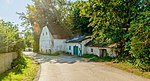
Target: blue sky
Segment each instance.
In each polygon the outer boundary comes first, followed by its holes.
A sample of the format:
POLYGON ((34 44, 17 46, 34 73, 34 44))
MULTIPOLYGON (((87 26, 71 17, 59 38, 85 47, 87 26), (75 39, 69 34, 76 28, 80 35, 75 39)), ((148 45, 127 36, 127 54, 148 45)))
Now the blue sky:
MULTIPOLYGON (((14 24, 19 24, 20 26, 21 20, 19 19, 19 15, 16 14, 16 12, 26 12, 26 8, 27 4, 32 4, 32 0, 0 0, 0 21, 2 18, 5 22, 6 21, 14 22, 14 24)), ((19 27, 20 30, 24 29, 22 28, 24 27, 19 27)), ((76 0, 72 0, 70 1, 74 1, 76 0)))
MULTIPOLYGON (((30 0, 0 0, 0 20, 3 19, 4 21, 8 21, 13 22, 16 24, 20 24, 21 22, 20 18, 19 20, 19 15, 16 14, 16 12, 26 12, 26 8, 27 4, 32 4, 32 1, 30 0)), ((19 27, 20 30, 24 28, 23 27, 19 27)))

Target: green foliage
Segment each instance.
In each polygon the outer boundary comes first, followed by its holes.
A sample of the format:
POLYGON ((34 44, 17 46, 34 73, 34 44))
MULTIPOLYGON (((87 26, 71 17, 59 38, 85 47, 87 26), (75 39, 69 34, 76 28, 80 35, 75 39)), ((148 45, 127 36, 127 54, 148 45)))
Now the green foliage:
POLYGON ((110 42, 119 42, 126 39, 123 38, 126 36, 129 26, 129 25, 131 21, 135 17, 139 7, 136 5, 138 5, 140 0, 133 0, 132 2, 127 0, 128 1, 120 0, 115 0, 117 1, 112 0, 106 1, 101 0, 99 1, 95 0, 91 0, 87 2, 85 3, 87 4, 79 4, 81 11, 81 16, 90 17, 90 22, 89 26, 92 26, 93 28, 93 39, 96 39, 98 41, 104 40, 103 42, 105 42, 105 40, 109 40, 108 39, 112 41, 110 42), (138 7, 135 7, 136 6, 138 7))
MULTIPOLYGON (((0 20, 0 53, 6 52, 19 51, 21 50, 16 48, 16 47, 20 42, 21 41, 23 40, 20 38, 19 37, 18 29, 17 25, 13 25, 12 23, 3 21, 4 20, 0 20)), ((22 43, 22 46, 21 44, 19 48, 20 48, 24 45, 22 43)))
POLYGON ((70 16, 71 20, 71 24, 72 26, 71 30, 72 30, 74 34, 78 34, 82 35, 87 34, 92 34, 92 27, 88 27, 89 21, 90 18, 86 17, 84 17, 80 16, 80 10, 78 6, 79 2, 75 2, 71 4, 71 8, 70 13, 68 16, 70 16))
POLYGON ((97 55, 91 54, 84 54, 80 57, 86 58, 97 57, 97 55))
POLYGON ((9 70, 4 73, 0 74, 0 81, 33 81, 34 77, 35 79, 35 73, 36 75, 39 66, 37 66, 39 65, 35 63, 34 64, 32 60, 24 56, 21 56, 21 57, 15 60, 12 65, 13 67, 13 68, 9 70))
POLYGON ((142 12, 138 15, 134 21, 132 21, 131 27, 130 31, 133 36, 132 35, 131 42, 131 48, 130 52, 132 56, 135 60, 134 64, 138 67, 148 71, 150 71, 150 16, 149 12, 150 14, 149 10, 148 12, 142 12))
POLYGON ((90 61, 99 62, 111 61, 115 59, 114 57, 105 56, 103 57, 98 57, 97 55, 91 54, 85 54, 81 56, 81 57, 89 59, 90 61))
POLYGON ((100 43, 108 44, 109 43, 117 43, 117 48, 118 56, 117 56, 119 61, 123 61, 127 60, 134 64, 134 65, 138 67, 149 71, 150 61, 150 38, 149 40, 150 36, 150 20, 149 16, 150 7, 149 0, 131 0, 133 1, 127 0, 88 0, 90 1, 85 1, 83 5, 83 1, 78 4, 80 11, 81 9, 80 14, 82 17, 86 17, 90 18, 90 22, 89 26, 92 26, 93 28, 93 35, 92 37, 95 42, 99 44, 100 43))
POLYGON ((26 57, 24 56, 20 56, 20 57, 14 60, 13 61, 11 65, 13 69, 14 69, 16 73, 22 73, 23 69, 27 68, 27 63, 28 61, 26 57))
POLYGON ((25 36, 24 40, 25 40, 26 47, 31 47, 32 48, 33 47, 34 39, 33 32, 30 30, 31 31, 27 30, 25 32, 25 36))
POLYGON ((68 27, 68 26, 70 23, 68 19, 67 18, 67 14, 70 12, 68 10, 70 9, 69 6, 70 3, 66 0, 32 0, 33 2, 33 4, 31 4, 27 5, 27 12, 25 13, 18 13, 20 16, 21 20, 23 20, 22 25, 26 27, 25 29, 27 30, 31 30, 32 28, 33 32, 33 41, 34 39, 32 46, 33 44, 33 50, 34 52, 38 52, 39 50, 39 39, 41 31, 43 27, 49 25, 49 23, 57 23, 61 25, 63 26, 61 27, 68 27), (64 15, 65 13, 66 15, 64 15))

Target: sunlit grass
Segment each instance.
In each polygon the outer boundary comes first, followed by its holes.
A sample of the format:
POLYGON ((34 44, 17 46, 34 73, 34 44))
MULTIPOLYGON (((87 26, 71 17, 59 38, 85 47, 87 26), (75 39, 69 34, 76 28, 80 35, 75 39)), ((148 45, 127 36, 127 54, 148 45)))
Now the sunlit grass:
POLYGON ((14 69, 14 68, 4 73, 0 74, 0 81, 33 81, 34 78, 38 68, 38 64, 34 63, 31 59, 27 58, 26 57, 27 67, 21 70, 23 71, 19 73, 16 73, 16 69, 14 69))
POLYGON ((107 63, 107 64, 112 66, 116 68, 119 68, 120 69, 134 74, 145 77, 145 78, 149 78, 150 80, 150 72, 144 72, 140 70, 137 68, 136 68, 133 66, 126 63, 117 63, 109 62, 111 63, 107 63))

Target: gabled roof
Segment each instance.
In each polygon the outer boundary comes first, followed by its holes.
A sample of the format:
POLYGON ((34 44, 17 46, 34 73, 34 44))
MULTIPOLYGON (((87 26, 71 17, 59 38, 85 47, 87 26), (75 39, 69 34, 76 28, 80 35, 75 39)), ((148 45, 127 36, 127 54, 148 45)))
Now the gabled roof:
POLYGON ((47 26, 50 32, 54 38, 55 39, 69 39, 71 36, 72 35, 70 31, 68 30, 66 29, 68 28, 62 27, 59 23, 51 22, 47 25, 47 26))
POLYGON ((84 36, 86 35, 82 36, 77 36, 72 39, 68 40, 66 40, 66 43, 79 43, 87 39, 92 38, 89 36, 84 36))

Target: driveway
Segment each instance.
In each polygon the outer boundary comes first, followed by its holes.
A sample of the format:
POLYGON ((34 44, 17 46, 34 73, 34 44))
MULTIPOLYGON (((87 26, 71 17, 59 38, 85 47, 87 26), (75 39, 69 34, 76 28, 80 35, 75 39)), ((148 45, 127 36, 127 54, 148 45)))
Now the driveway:
POLYGON ((101 63, 92 62, 88 62, 87 60, 77 57, 73 56, 62 55, 58 56, 48 56, 40 55, 35 53, 29 52, 25 52, 25 56, 26 55, 31 58, 40 63, 41 67, 41 69, 40 76, 38 81, 150 81, 150 79, 146 79, 142 77, 138 76, 135 75, 118 69, 112 67, 101 63))

